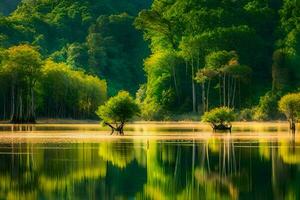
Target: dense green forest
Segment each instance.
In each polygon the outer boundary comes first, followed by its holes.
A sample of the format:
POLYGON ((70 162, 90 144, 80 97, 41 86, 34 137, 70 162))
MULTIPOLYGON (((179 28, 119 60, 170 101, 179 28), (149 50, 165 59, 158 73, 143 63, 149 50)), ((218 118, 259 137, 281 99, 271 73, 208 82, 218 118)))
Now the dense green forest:
POLYGON ((145 69, 147 77, 147 83, 141 87, 138 93, 138 100, 142 102, 144 117, 157 118, 174 113, 190 112, 190 111, 202 113, 216 106, 225 106, 238 109, 249 108, 243 111, 241 117, 250 115, 256 119, 270 119, 278 117, 277 106, 278 98, 285 92, 297 90, 300 81, 299 56, 299 26, 300 6, 299 1, 289 0, 242 0, 238 1, 226 0, 222 1, 216 0, 205 1, 201 0, 184 1, 180 0, 165 1, 155 0, 150 9, 141 11, 135 21, 135 26, 144 32, 144 37, 150 42, 151 54, 145 62, 145 69))
POLYGON ((128 0, 120 2, 108 0, 65 0, 61 1, 29 0, 20 2, 16 9, 12 11, 13 6, 18 1, 1 1, 1 10, 4 14, 0 18, 0 38, 1 54, 0 81, 1 93, 0 102, 1 106, 0 113, 2 119, 12 118, 15 122, 32 121, 32 109, 37 111, 36 115, 43 117, 82 118, 92 118, 96 116, 95 112, 98 106, 104 102, 107 96, 115 95, 119 90, 127 90, 134 94, 139 87, 145 80, 143 69, 143 60, 149 53, 148 46, 144 41, 141 32, 137 31, 133 25, 134 20, 140 10, 150 6, 151 1, 128 0), (37 70, 34 75, 29 72, 23 72, 24 68, 37 70), (36 55, 39 60, 27 58, 27 53, 36 55), (26 83, 27 79, 31 79, 36 84, 26 83), (29 46, 21 46, 25 44, 29 46), (38 62, 35 66, 34 62, 38 62))
POLYGON ((146 119, 167 119, 183 113, 196 113, 201 114, 215 107, 224 106, 239 110, 241 119, 267 120, 281 117, 277 108, 277 103, 281 96, 289 92, 297 91, 300 85, 299 55, 300 51, 300 2, 295 0, 181 0, 125 0, 121 1, 103 0, 23 0, 17 5, 18 1, 1 1, 0 10, 3 14, 0 18, 0 44, 1 50, 0 63, 0 117, 6 119, 11 118, 18 122, 31 121, 36 115, 41 117, 84 118, 95 118, 95 111, 107 98, 116 94, 121 90, 126 90, 136 97, 137 102, 141 105, 142 117, 146 119))

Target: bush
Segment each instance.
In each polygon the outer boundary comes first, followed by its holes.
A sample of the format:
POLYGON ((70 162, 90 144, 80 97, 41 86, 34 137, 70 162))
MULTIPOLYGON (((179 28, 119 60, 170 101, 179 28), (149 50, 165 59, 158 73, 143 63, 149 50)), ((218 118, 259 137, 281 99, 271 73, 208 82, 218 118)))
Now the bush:
POLYGON ((254 116, 253 116, 255 120, 270 120, 279 119, 277 118, 281 115, 280 114, 277 107, 277 103, 280 98, 280 95, 278 94, 274 94, 271 92, 267 92, 264 96, 260 97, 260 99, 259 103, 254 109, 254 116))
POLYGON ((104 105, 100 106, 96 112, 96 113, 101 119, 104 124, 112 128, 112 134, 115 130, 117 131, 121 134, 123 134, 123 129, 125 125, 125 123, 132 119, 132 118, 140 112, 139 106, 138 105, 128 92, 124 91, 120 91, 116 96, 110 98, 104 105))
POLYGON ((295 129, 295 124, 298 119, 299 119, 300 115, 300 93, 294 93, 292 94, 288 94, 282 97, 278 103, 278 107, 281 112, 285 114, 286 117, 290 123, 290 127, 291 129, 295 129))
POLYGON ((254 119, 255 109, 250 108, 246 108, 242 110, 241 110, 238 117, 238 120, 243 121, 252 121, 254 119))
POLYGON ((235 114, 233 110, 227 107, 221 107, 213 109, 211 111, 207 112, 206 111, 202 117, 202 121, 205 122, 211 123, 213 125, 222 125, 229 124, 233 121, 235 120, 235 114))

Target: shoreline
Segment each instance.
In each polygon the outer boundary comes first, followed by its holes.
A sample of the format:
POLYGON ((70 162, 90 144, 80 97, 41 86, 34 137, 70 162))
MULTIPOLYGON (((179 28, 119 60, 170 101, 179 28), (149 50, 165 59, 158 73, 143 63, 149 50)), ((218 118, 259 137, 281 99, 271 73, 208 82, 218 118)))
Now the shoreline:
POLYGON ((174 122, 176 121, 137 121, 132 123, 128 123, 125 129, 125 136, 114 135, 110 135, 110 129, 99 124, 99 121, 71 120, 45 120, 40 122, 45 122, 40 124, 28 125, 0 124, 0 143, 70 143, 91 143, 105 141, 117 141, 152 140, 169 142, 184 141, 189 143, 195 141, 201 142, 215 139, 225 141, 255 141, 259 140, 274 141, 284 140, 285 141, 289 141, 293 140, 299 142, 300 140, 299 130, 294 136, 288 130, 289 124, 285 121, 261 122, 233 122, 233 133, 221 132, 213 133, 212 129, 209 124, 200 122, 188 121, 174 122))
MULTIPOLYGON (((100 124, 100 120, 93 120, 87 119, 83 120, 69 119, 60 119, 44 118, 46 119, 40 118, 42 119, 38 119, 36 124, 33 125, 47 125, 47 124, 51 125, 55 124, 60 125, 78 125, 82 124, 91 125, 98 125, 100 124)), ((190 120, 176 120, 156 121, 150 121, 138 120, 128 123, 129 124, 185 124, 183 123, 190 124, 207 124, 200 121, 190 120)), ((277 124, 288 123, 287 121, 281 120, 276 120, 274 121, 238 121, 232 122, 233 125, 244 124, 277 124)), ((19 125, 17 124, 10 124, 8 120, 4 121, 5 120, 0 121, 0 125, 19 125)), ((31 125, 29 124, 18 124, 21 125, 31 125)))

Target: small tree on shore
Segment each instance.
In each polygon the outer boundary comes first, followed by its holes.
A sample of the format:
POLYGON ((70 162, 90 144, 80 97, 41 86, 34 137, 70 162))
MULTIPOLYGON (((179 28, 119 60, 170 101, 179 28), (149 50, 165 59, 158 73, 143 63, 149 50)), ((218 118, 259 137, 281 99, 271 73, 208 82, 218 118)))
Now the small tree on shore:
POLYGON ((217 107, 219 108, 215 108, 210 111, 204 113, 204 114, 202 117, 202 121, 210 123, 214 131, 219 130, 227 130, 231 131, 231 126, 232 128, 231 122, 235 120, 235 114, 233 110, 227 107, 217 107))
POLYGON ((124 91, 120 91, 116 96, 112 97, 103 105, 99 107, 96 113, 101 119, 103 124, 109 126, 112 130, 112 134, 116 131, 121 135, 125 134, 124 133, 124 129, 125 123, 132 119, 135 116, 140 112, 139 106, 138 105, 130 95, 128 92, 124 91))
POLYGON ((300 116, 300 93, 294 93, 292 94, 288 94, 282 97, 279 102, 278 105, 280 111, 285 114, 286 117, 289 122, 290 126, 290 128, 294 133, 296 129, 296 123, 298 119, 300 116))

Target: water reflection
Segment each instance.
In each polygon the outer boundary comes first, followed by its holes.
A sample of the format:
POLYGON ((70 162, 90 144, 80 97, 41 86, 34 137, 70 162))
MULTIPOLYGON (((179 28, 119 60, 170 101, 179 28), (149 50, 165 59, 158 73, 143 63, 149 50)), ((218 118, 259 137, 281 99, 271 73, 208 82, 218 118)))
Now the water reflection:
POLYGON ((231 138, 185 141, 134 140, 128 139, 105 141, 100 143, 48 144, 14 143, 0 144, 0 199, 127 199, 131 198, 140 199, 267 199, 299 199, 300 173, 300 153, 299 144, 292 136, 289 140, 269 140, 246 141, 232 140, 231 138))

